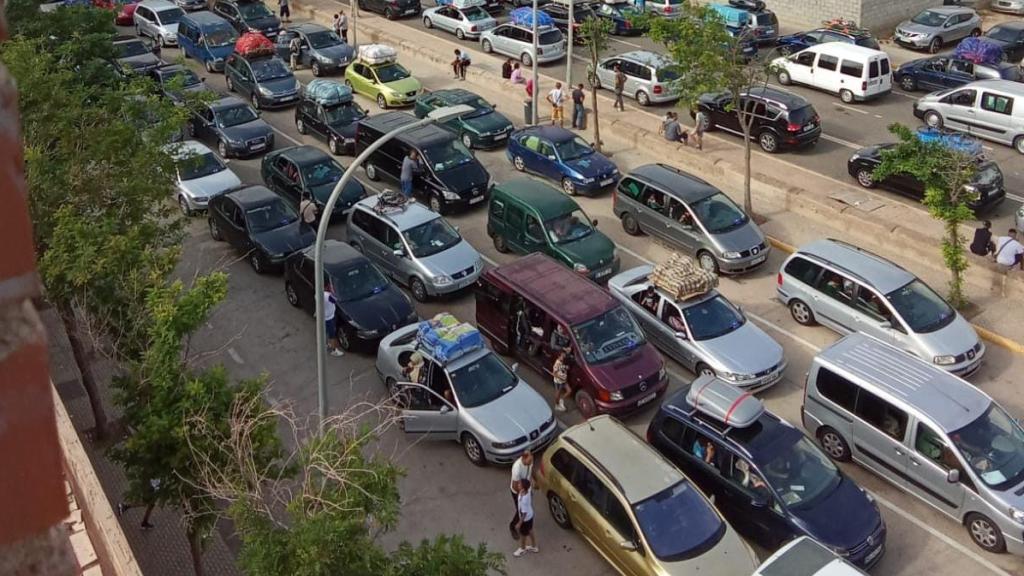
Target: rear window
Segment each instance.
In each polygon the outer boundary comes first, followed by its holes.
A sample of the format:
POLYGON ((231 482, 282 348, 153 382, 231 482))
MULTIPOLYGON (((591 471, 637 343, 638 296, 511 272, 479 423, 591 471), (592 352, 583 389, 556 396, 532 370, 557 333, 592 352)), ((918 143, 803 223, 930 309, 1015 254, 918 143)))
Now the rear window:
POLYGON ((774 13, 761 13, 753 15, 755 24, 759 26, 778 26, 778 19, 774 13))
POLYGON ((843 60, 840 70, 841 74, 859 79, 862 77, 864 69, 862 63, 848 60, 843 60))
POLYGON ((877 78, 879 74, 879 68, 878 61, 871 61, 869 64, 869 78, 877 78))
POLYGON ((809 103, 808 105, 798 108, 790 110, 788 118, 791 123, 802 125, 812 122, 817 115, 816 111, 809 103))
POLYGON ((818 61, 818 68, 834 71, 838 68, 838 58, 825 54, 820 54, 818 61))
POLYGON ((890 74, 890 61, 886 58, 880 59, 881 73, 884 77, 885 76, 890 74))
POLYGON ((805 259, 800 257, 793 257, 784 268, 784 272, 790 276, 808 285, 813 285, 821 270, 820 266, 805 259))
POLYGON ((548 45, 562 42, 563 37, 561 31, 557 30, 552 30, 541 33, 539 40, 539 44, 544 45, 548 45))
POLYGON ((854 384, 841 376, 823 367, 820 367, 816 379, 817 387, 822 396, 849 411, 854 411, 857 397, 858 389, 854 384))
POLYGON ((855 44, 864 47, 876 50, 880 50, 880 46, 878 42, 874 37, 870 36, 860 36, 855 39, 855 44))

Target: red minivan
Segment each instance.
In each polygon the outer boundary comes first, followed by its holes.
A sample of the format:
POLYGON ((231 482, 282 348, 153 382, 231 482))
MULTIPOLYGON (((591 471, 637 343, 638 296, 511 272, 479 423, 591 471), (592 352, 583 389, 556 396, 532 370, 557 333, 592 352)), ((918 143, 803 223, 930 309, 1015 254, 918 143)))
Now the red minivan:
POLYGON ((479 330, 491 340, 493 348, 501 353, 514 356, 550 379, 556 351, 568 347, 571 354, 569 381, 573 388, 576 406, 585 418, 600 413, 623 414, 651 403, 667 389, 667 378, 663 360, 627 310, 599 286, 542 253, 533 253, 512 263, 486 270, 475 285, 476 319, 479 330))

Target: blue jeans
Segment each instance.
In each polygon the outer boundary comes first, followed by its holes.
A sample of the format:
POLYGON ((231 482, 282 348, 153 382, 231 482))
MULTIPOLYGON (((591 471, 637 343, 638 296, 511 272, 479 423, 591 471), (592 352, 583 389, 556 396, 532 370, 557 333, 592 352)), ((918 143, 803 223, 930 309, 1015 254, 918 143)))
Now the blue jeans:
POLYGON ((406 197, 411 199, 413 194, 413 182, 410 180, 407 181, 403 179, 400 183, 401 187, 401 191, 406 197))
POLYGON ((583 129, 584 127, 585 115, 585 107, 582 105, 574 104, 572 121, 572 125, 574 128, 583 129))

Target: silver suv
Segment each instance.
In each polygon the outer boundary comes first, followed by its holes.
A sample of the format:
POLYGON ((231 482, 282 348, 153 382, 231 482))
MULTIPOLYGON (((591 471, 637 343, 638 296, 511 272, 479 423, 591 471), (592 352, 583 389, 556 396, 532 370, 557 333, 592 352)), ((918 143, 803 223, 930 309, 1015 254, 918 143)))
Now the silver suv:
POLYGON ((483 261, 479 253, 443 217, 412 200, 401 207, 381 207, 377 196, 370 196, 358 202, 349 213, 347 225, 347 241, 374 262, 397 282, 407 286, 418 301, 425 301, 431 297, 454 292, 473 285, 483 270, 483 261))
MULTIPOLYGON (((620 68, 626 78, 623 92, 626 96, 634 98, 640 106, 646 106, 652 103, 663 103, 677 100, 680 92, 672 86, 679 78, 678 70, 670 59, 660 54, 644 50, 637 50, 614 56, 606 57, 599 61, 596 70, 596 85, 611 90, 615 85, 616 65, 620 68)), ((593 70, 588 70, 588 76, 592 78, 593 70)))
POLYGON ((150 37, 161 46, 176 46, 178 41, 177 36, 178 23, 185 14, 181 8, 166 0, 144 0, 137 5, 133 17, 135 28, 137 35, 150 37))
POLYGON ((867 251, 840 241, 828 239, 813 242, 800 248, 783 263, 777 278, 777 291, 781 302, 789 307, 794 320, 803 325, 823 324, 842 334, 862 332, 878 338, 955 374, 967 376, 979 368, 986 350, 973 327, 941 297, 914 275, 895 264, 867 251))
POLYGON ((915 49, 927 48, 930 53, 936 53, 945 46, 968 36, 979 36, 981 32, 981 19, 973 9, 958 7, 937 7, 923 10, 911 19, 898 24, 894 34, 894 40, 902 46, 915 49))

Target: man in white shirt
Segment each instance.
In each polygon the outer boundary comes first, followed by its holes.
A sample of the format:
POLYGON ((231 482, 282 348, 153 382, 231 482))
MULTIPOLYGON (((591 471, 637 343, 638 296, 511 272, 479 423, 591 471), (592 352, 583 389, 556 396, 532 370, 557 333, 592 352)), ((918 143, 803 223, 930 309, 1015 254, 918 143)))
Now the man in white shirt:
POLYGON ((998 264, 1009 268, 1018 267, 1018 269, 1024 270, 1024 246, 1017 239, 1018 231, 1012 228, 1008 232, 1008 236, 1000 237, 995 240, 995 259, 998 264))
POLYGON ((332 356, 343 356, 344 353, 341 348, 337 335, 338 328, 335 321, 336 309, 336 303, 330 283, 325 284, 323 296, 324 300, 324 315, 326 327, 326 333, 328 340, 328 348, 332 356))
POLYGON ((316 228, 317 213, 318 209, 314 202, 310 193, 305 192, 299 206, 299 211, 303 222, 312 227, 316 228))
POLYGON ((564 96, 561 82, 556 82, 555 88, 551 90, 547 96, 548 101, 552 107, 551 124, 554 125, 556 119, 558 120, 560 127, 564 127, 564 96))
POLYGON ((516 527, 519 533, 519 546, 512 555, 519 558, 527 552, 531 552, 535 553, 539 552, 532 529, 533 525, 534 513, 532 501, 531 484, 530 479, 523 479, 520 484, 520 492, 518 496, 517 505, 518 521, 516 527))
POLYGON ((511 474, 510 490, 515 509, 515 513, 509 525, 510 532, 513 538, 519 541, 520 535, 517 528, 519 520, 519 507, 518 503, 521 484, 523 480, 533 480, 533 457, 531 451, 527 449, 521 455, 512 465, 511 474))

